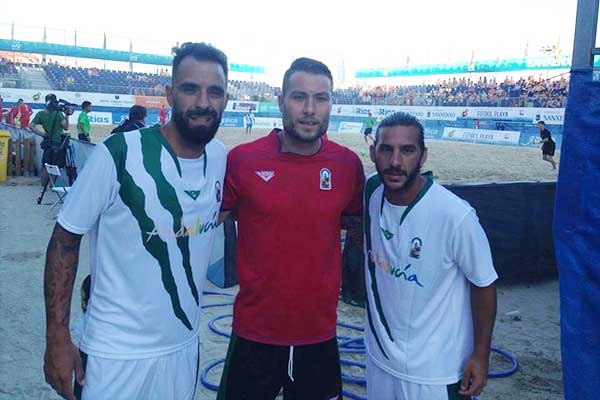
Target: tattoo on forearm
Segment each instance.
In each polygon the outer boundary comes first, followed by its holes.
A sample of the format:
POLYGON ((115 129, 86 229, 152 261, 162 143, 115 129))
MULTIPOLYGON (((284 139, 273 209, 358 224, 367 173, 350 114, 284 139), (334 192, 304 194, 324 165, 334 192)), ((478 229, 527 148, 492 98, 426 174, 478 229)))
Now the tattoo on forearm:
POLYGON ((44 292, 46 307, 46 315, 47 327, 67 328, 69 324, 70 312, 70 306, 74 282, 77 269, 81 236, 69 233, 57 224, 55 227, 51 238, 48 247, 46 259, 44 279, 44 292))

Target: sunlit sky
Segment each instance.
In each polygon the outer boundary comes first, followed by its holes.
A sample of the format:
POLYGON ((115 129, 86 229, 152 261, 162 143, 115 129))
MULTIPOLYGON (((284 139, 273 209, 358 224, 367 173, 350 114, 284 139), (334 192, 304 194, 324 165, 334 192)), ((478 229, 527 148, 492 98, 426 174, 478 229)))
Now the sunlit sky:
POLYGON ((558 45, 562 54, 571 54, 572 50, 577 0, 406 0, 330 1, 326 0, 184 1, 178 0, 143 2, 122 0, 54 2, 55 1, 28 1, 28 6, 19 5, 3 7, 0 16, 0 38, 10 38, 10 27, 13 22, 15 39, 40 41, 46 24, 48 42, 73 44, 75 28, 78 45, 102 48, 103 32, 107 34, 108 49, 128 50, 130 38, 134 51, 167 54, 175 42, 204 41, 211 43, 225 51, 231 62, 263 66, 266 71, 263 81, 278 82, 292 59, 302 56, 317 58, 327 63, 334 74, 344 74, 346 81, 352 80, 356 69, 404 66, 409 59, 410 65, 469 61, 473 53, 475 60, 522 57, 528 45, 529 56, 540 55, 540 47, 558 45))

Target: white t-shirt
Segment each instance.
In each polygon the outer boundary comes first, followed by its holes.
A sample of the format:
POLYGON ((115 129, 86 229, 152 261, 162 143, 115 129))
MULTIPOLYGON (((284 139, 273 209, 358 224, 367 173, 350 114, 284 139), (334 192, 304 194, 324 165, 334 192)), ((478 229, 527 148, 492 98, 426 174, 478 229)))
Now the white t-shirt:
POLYGON ((199 334, 202 290, 211 253, 221 200, 226 161, 226 149, 220 141, 214 140, 207 144, 203 156, 194 160, 177 158, 157 125, 146 129, 111 135, 95 149, 72 188, 58 216, 58 224, 74 234, 90 234, 91 294, 84 320, 80 349, 91 355, 116 359, 134 359, 157 356, 175 351, 196 339, 199 334))
POLYGON ((497 278, 487 238, 472 207, 466 202, 430 179, 415 200, 404 209, 389 204, 383 195, 384 187, 376 173, 367 179, 365 194, 365 261, 368 308, 365 334, 368 356, 385 371, 401 379, 427 385, 445 385, 454 383, 461 379, 464 365, 473 352, 473 328, 470 301, 470 282, 480 287, 490 286, 497 278))

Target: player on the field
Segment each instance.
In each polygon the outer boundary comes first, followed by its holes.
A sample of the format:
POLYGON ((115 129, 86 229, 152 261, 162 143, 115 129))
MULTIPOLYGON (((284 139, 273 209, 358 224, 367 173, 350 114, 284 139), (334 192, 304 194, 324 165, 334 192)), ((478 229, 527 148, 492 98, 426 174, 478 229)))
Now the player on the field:
POLYGON ((542 142, 542 146, 543 160, 551 163, 553 170, 556 170, 556 161, 554 161, 553 157, 555 153, 555 149, 556 145, 549 130, 545 126, 545 122, 540 120, 537 124, 540 133, 540 137, 542 142))

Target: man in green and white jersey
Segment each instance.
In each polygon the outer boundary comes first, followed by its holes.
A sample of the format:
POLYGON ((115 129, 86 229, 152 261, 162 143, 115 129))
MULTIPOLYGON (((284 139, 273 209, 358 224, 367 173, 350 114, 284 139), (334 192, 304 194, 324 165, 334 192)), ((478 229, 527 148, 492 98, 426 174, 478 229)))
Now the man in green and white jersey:
POLYGON ((219 50, 203 43, 185 43, 175 51, 171 86, 167 86, 167 98, 174 111, 169 124, 113 134, 97 146, 69 194, 61 210, 48 247, 44 283, 47 319, 46 348, 44 369, 47 382, 62 396, 68 399, 142 399, 181 400, 192 399, 195 393, 199 358, 198 342, 200 325, 202 289, 211 253, 221 200, 227 150, 220 141, 214 140, 227 100, 227 57, 219 50), (84 318, 79 349, 72 343, 69 331, 69 312, 81 236, 90 233, 91 294, 84 318), (71 383, 74 372, 76 377, 75 392, 71 383))
POLYGON ((417 119, 405 113, 395 113, 385 118, 377 127, 374 144, 370 148, 371 158, 378 171, 367 179, 365 191, 365 256, 367 299, 366 341, 368 358, 367 373, 368 399, 429 400, 466 399, 480 394, 487 381, 490 345, 496 310, 496 290, 494 285, 497 275, 493 265, 488 241, 474 210, 468 203, 433 181, 431 176, 420 174, 420 169, 427 159, 423 127, 417 119))

